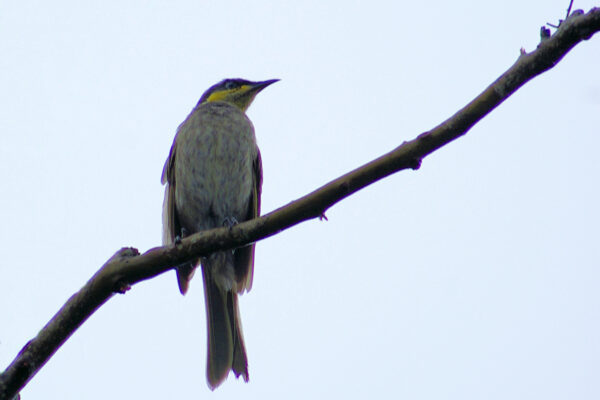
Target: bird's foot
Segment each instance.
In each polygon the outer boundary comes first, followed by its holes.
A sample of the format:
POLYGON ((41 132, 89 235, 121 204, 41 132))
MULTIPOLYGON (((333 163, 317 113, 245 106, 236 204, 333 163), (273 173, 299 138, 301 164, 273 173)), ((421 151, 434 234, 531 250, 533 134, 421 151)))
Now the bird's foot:
POLYGON ((238 222, 236 218, 234 217, 225 217, 222 224, 223 224, 224 227, 228 227, 231 230, 232 227, 238 224, 238 222))
POLYGON ((178 245, 179 244, 181 243, 182 239, 186 237, 188 234, 187 230, 185 228, 181 228, 181 232, 180 235, 175 236, 174 240, 174 244, 178 245))
MULTIPOLYGON (((239 223, 235 217, 225 217, 222 224, 223 224, 224 227, 228 227, 230 233, 233 227, 239 223)), ((235 249, 233 249, 231 250, 232 254, 235 253, 235 249)))

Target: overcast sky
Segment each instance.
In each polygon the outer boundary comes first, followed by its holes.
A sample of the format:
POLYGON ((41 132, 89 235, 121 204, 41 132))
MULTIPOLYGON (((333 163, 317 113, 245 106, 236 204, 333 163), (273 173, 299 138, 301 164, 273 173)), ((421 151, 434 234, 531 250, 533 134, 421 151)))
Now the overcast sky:
MULTIPOLYGON (((113 298, 84 324, 22 392, 23 399, 227 399, 387 398, 416 399, 600 399, 600 202, 598 149, 600 145, 600 39, 599 35, 573 49, 554 69, 528 83, 465 136, 425 159, 420 171, 403 171, 360 192, 327 211, 328 222, 310 221, 257 244, 254 288, 239 301, 249 359, 250 381, 247 385, 232 376, 212 394, 205 380, 206 332, 202 283, 195 278, 187 296, 180 296, 172 270, 113 298)), ((375 1, 304 1, 300 2, 164 1, 84 2, 0 1, 0 168, 3 180, 0 202, 0 371, 11 362, 21 348, 118 248, 129 245, 144 251, 160 244, 163 191, 159 178, 176 130, 206 88, 226 77, 282 80, 260 94, 248 112, 255 127, 264 165, 263 212, 271 211, 439 124, 479 93, 517 60, 520 49, 535 50, 541 25, 564 18, 568 0, 417 2, 375 1)), ((590 9, 594 1, 576 1, 575 8, 590 9)))

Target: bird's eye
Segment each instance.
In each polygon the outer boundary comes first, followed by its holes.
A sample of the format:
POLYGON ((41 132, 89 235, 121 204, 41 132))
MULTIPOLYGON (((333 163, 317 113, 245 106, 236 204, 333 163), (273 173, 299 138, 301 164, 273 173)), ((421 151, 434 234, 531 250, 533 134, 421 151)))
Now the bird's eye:
POLYGON ((236 84, 234 81, 227 81, 225 84, 225 89, 230 90, 236 88, 237 85, 236 84))

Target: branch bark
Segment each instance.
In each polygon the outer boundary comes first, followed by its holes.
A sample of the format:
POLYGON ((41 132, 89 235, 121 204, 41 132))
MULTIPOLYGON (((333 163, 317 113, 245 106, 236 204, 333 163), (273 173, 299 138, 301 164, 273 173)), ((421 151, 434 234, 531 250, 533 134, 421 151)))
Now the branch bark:
POLYGON ((542 40, 535 51, 527 53, 523 50, 515 63, 503 74, 472 101, 440 125, 378 158, 340 177, 305 196, 259 218, 239 224, 231 228, 221 228, 194 234, 174 246, 153 248, 142 255, 134 248, 123 248, 107 261, 82 289, 72 296, 40 332, 37 336, 26 344, 13 361, 0 376, 0 400, 13 399, 66 340, 100 307, 116 293, 124 293, 130 286, 163 273, 188 260, 207 255, 218 250, 231 249, 269 237, 304 221, 324 216, 325 211, 336 203, 369 185, 396 172, 406 169, 418 169, 423 158, 466 133, 475 124, 531 79, 556 65, 574 46, 600 30, 600 9, 594 8, 587 13, 577 10, 561 24, 552 36, 545 27, 541 32, 542 40))

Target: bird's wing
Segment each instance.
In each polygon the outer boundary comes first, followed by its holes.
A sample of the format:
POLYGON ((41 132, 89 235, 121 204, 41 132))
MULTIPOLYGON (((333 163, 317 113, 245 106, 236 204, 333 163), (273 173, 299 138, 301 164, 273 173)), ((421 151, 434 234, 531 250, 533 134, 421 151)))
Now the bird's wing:
POLYGON ((181 234, 181 227, 178 220, 175 202, 175 186, 174 165, 176 153, 176 142, 174 141, 162 172, 161 182, 166 185, 165 190, 165 194, 163 206, 163 244, 166 245, 174 242, 176 235, 181 234))
POLYGON ((260 216, 261 203, 262 185, 262 161, 261 157, 260 150, 257 150, 257 155, 253 165, 254 169, 254 184, 252 198, 251 203, 253 212, 249 219, 254 218, 260 216))
POLYGON ((161 179, 161 183, 164 184, 168 182, 172 182, 174 179, 174 174, 173 176, 176 148, 176 141, 175 139, 171 148, 168 156, 163 168, 161 179))
MULTIPOLYGON (((235 253, 235 271, 237 284, 237 292, 240 293, 251 290, 253 277, 255 244, 252 244, 245 247, 237 249, 235 253)), ((262 184, 262 162, 260 152, 257 148, 257 154, 253 164, 253 190, 250 199, 246 221, 260 216, 262 184)))

